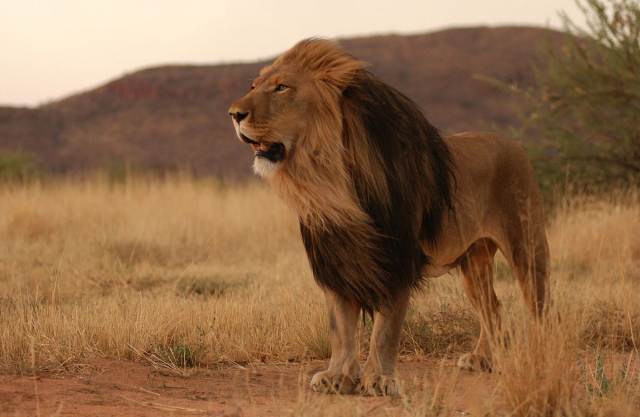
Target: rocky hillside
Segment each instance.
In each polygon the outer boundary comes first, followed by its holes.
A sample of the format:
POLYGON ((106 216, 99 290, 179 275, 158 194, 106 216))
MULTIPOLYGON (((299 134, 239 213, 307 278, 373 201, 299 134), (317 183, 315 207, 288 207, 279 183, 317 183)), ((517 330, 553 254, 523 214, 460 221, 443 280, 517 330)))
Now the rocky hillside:
MULTIPOLYGON (((250 175, 251 151, 236 140, 227 111, 230 104, 247 92, 251 82, 265 62, 245 64, 198 66, 165 66, 143 70, 126 76, 95 89, 35 108, 0 107, 0 149, 19 150, 34 154, 42 168, 59 172, 87 170, 115 161, 126 161, 132 165, 152 169, 189 169, 198 173, 234 177, 250 175)), ((484 123, 503 125, 517 121, 510 98, 486 83, 473 78, 473 74, 481 74, 524 85, 530 84, 533 79, 531 64, 535 58, 538 45, 548 36, 558 40, 561 34, 537 28, 513 27, 489 28, 480 27, 448 30, 411 36, 380 36, 341 40, 343 47, 357 57, 370 63, 370 70, 414 99, 424 110, 430 121, 445 133, 481 129, 484 123)))

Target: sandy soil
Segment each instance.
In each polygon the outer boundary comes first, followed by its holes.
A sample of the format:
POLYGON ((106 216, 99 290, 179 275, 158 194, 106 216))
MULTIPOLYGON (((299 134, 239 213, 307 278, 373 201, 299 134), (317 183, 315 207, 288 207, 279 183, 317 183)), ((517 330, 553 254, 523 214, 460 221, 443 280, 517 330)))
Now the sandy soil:
MULTIPOLYGON (((311 374, 326 368, 328 362, 320 361, 303 364, 284 364, 224 366, 219 369, 198 369, 185 378, 164 370, 158 370, 149 365, 115 360, 102 359, 93 361, 80 373, 58 377, 0 376, 0 414, 17 416, 53 415, 136 416, 179 415, 245 416, 282 415, 304 408, 327 407, 337 401, 350 401, 367 415, 399 415, 404 406, 402 398, 377 398, 354 396, 338 397, 315 394, 308 387, 311 374)), ((474 415, 469 406, 493 394, 495 384, 490 374, 474 374, 463 372, 458 375, 455 384, 455 415, 474 415)), ((452 375, 455 371, 454 362, 425 361, 401 362, 398 366, 399 377, 406 387, 427 385, 436 380, 440 372, 452 375)))

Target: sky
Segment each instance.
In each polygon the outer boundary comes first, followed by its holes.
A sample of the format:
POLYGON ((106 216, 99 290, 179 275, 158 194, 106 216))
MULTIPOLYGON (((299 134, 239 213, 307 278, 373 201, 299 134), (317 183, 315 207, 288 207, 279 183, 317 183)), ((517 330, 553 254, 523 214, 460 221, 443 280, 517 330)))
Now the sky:
POLYGON ((248 62, 274 57, 302 39, 313 36, 339 38, 377 34, 417 34, 453 27, 519 25, 561 28, 562 24, 557 12, 564 11, 576 24, 583 25, 583 17, 574 0, 413 0, 179 0, 0 0, 0 105, 34 106, 102 85, 106 82, 143 68, 167 64, 211 64, 235 62, 248 62))

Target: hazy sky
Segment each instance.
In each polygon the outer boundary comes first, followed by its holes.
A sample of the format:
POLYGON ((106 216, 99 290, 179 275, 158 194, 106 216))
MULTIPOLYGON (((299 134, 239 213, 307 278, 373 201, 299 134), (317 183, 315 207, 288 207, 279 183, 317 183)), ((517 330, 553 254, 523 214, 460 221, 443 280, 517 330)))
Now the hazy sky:
POLYGON ((576 23, 582 23, 582 15, 573 0, 401 0, 385 1, 367 0, 58 0, 0 0, 0 104, 19 105, 34 105, 97 86, 130 72, 147 67, 170 63, 213 63, 255 60, 275 56, 303 38, 313 36, 334 38, 368 34, 419 33, 450 27, 511 24, 562 27, 557 11, 564 10, 576 23))

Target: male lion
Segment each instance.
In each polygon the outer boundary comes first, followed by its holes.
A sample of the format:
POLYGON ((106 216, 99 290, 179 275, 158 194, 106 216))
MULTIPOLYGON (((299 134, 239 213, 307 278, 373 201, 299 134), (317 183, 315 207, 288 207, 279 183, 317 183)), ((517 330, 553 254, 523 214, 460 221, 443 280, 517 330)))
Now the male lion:
POLYGON ((412 101, 362 68, 366 64, 345 53, 328 40, 303 40, 261 71, 250 92, 229 109, 238 137, 255 151, 254 168, 299 215, 301 234, 315 279, 324 291, 328 306, 332 354, 328 370, 313 375, 310 387, 321 392, 350 393, 357 389, 364 395, 388 395, 398 393, 394 377, 402 326, 412 289, 420 289, 426 278, 440 276, 457 267, 462 271, 464 289, 481 318, 481 333, 475 351, 459 358, 458 367, 473 370, 490 370, 491 356, 489 337, 499 325, 499 305, 492 284, 492 261, 498 248, 504 255, 518 279, 528 307, 535 318, 541 316, 548 288, 549 255, 540 196, 532 167, 521 146, 494 133, 468 133, 442 138, 412 101), (356 343, 356 329, 361 308, 375 316, 369 356, 361 372, 356 343))

